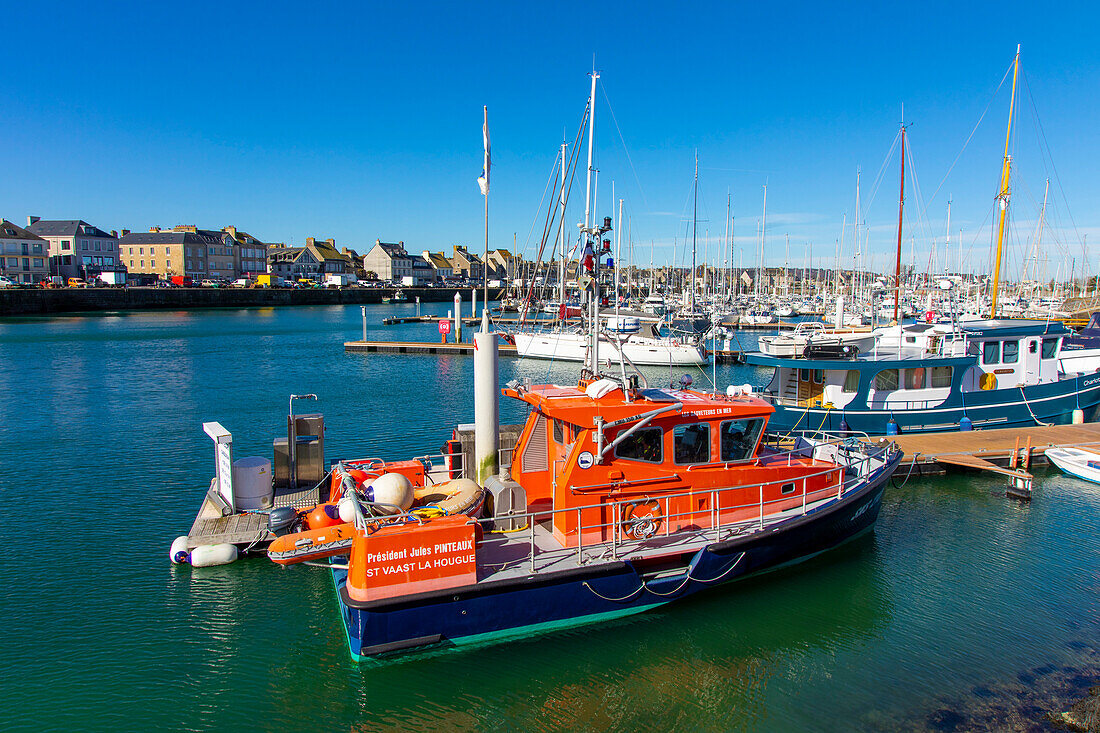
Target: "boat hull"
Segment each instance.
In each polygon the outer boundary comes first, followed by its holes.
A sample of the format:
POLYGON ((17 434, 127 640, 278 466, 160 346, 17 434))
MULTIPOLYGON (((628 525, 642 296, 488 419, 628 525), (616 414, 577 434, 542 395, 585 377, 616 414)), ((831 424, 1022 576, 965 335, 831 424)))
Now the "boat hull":
MULTIPOLYGON (((624 355, 635 365, 664 366, 672 365, 685 366, 706 364, 708 360, 704 349, 700 346, 683 343, 670 339, 656 343, 651 339, 637 339, 624 343, 623 348, 624 355)), ((583 362, 587 360, 588 338, 582 335, 565 333, 515 333, 517 355, 524 358, 534 358, 564 361, 583 362)), ((613 364, 619 362, 619 351, 613 343, 601 341, 598 347, 598 362, 603 363, 610 359, 613 364)))
POLYGON ((490 642, 638 613, 687 597, 707 588, 806 559, 834 547, 874 526, 885 486, 901 458, 900 451, 844 497, 747 536, 710 544, 696 551, 682 573, 643 581, 641 570, 630 561, 609 562, 543 575, 533 575, 370 603, 352 601, 345 587, 346 570, 332 569, 352 657, 358 660, 379 659, 410 651, 490 642))
POLYGON ((1052 463, 1065 473, 1090 482, 1100 484, 1100 467, 1088 465, 1092 463, 1100 463, 1100 454, 1073 448, 1053 448, 1045 451, 1044 456, 1052 463))
POLYGON ((967 392, 960 404, 922 408, 894 406, 865 410, 850 410, 842 408, 800 407, 777 404, 775 413, 769 421, 769 430, 778 432, 826 430, 839 431, 843 420, 847 429, 872 435, 886 435, 888 422, 893 419, 902 433, 944 432, 960 429, 960 422, 964 416, 970 419, 973 429, 1034 427, 1040 424, 1071 424, 1075 409, 1081 409, 1086 423, 1095 420, 1100 406, 1100 375, 1081 376, 1022 388, 967 392))

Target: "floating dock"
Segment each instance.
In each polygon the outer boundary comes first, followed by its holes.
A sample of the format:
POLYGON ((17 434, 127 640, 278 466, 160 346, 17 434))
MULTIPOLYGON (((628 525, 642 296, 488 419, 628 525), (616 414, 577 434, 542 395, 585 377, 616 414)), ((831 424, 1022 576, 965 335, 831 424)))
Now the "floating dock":
POLYGON ((1026 450, 1031 464, 1046 465, 1045 451, 1050 448, 1079 447, 1100 447, 1100 422, 1076 425, 1062 425, 947 432, 891 436, 882 440, 893 440, 905 453, 897 474, 902 477, 911 464, 914 469, 912 475, 943 475, 950 467, 983 470, 1017 477, 1021 470, 1014 465, 1021 459, 1021 452, 1026 450))
MULTIPOLYGON (((259 511, 224 514, 219 501, 216 487, 213 481, 188 534, 188 550, 199 546, 225 543, 234 544, 241 550, 254 546, 267 544, 272 538, 268 530, 268 513, 259 511)), ((306 489, 292 489, 275 488, 272 509, 291 506, 297 509, 305 509, 315 506, 320 500, 320 491, 318 487, 306 489)))
MULTIPOLYGON (((457 343, 407 342, 351 341, 344 343, 345 353, 388 353, 411 354, 455 354, 472 356, 474 352, 474 343, 457 343)), ((500 341, 499 346, 499 355, 504 356, 518 356, 516 346, 500 341)))
MULTIPOLYGON (((414 324, 421 323, 436 323, 440 321, 453 321, 453 316, 441 315, 415 315, 411 316, 394 316, 383 318, 382 325, 389 325, 414 324)), ((540 319, 536 318, 527 318, 524 323, 532 325, 548 326, 555 326, 559 324, 559 320, 555 318, 540 319)), ((494 317, 491 322, 505 324, 518 324, 522 321, 517 317, 494 317)), ((480 326, 481 317, 468 317, 464 316, 460 318, 463 326, 480 326)))

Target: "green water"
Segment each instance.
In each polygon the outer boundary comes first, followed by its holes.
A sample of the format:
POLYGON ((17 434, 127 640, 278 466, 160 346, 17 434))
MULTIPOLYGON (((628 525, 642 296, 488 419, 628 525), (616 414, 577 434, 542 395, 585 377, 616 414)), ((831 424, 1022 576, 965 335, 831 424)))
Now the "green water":
MULTIPOLYGON (((282 569, 261 557, 210 570, 170 566, 168 544, 188 530, 212 471, 212 447, 200 423, 216 419, 234 433, 236 456, 269 454, 271 438, 283 429, 289 393, 316 392, 326 417, 328 457, 401 457, 436 452, 455 423, 472 421, 470 358, 344 354, 341 342, 360 337, 360 308, 337 307, 134 313, 0 321, 0 435, 3 560, 0 564, 0 692, 8 704, 1 728, 268 730, 493 729, 866 730, 1000 728, 1006 720, 1042 729, 1042 698, 1082 687, 1097 673, 1096 649, 1100 634, 1100 488, 1043 470, 1031 505, 1006 500, 999 480, 969 477, 923 480, 887 490, 877 531, 809 563, 730 586, 640 616, 526 640, 368 668, 350 663, 328 573, 305 567, 282 569)), ((370 339, 436 340, 435 326, 381 327, 382 315, 415 312, 414 305, 369 306, 370 339)), ((572 382, 575 366, 505 360, 500 377, 572 382)), ((748 367, 719 367, 718 383, 762 382, 764 374, 748 367)), ((522 420, 521 406, 502 402, 503 421, 522 420)))

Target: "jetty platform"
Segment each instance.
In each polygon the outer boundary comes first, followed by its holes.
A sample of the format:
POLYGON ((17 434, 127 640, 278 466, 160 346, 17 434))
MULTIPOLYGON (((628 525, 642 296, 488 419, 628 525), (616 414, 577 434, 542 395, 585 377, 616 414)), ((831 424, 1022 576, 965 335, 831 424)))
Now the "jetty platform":
POLYGON ((1100 422, 1076 425, 1062 425, 993 429, 890 436, 882 439, 894 441, 905 453, 897 475, 902 476, 913 466, 912 475, 942 475, 950 469, 972 469, 992 472, 1020 478, 1029 465, 1046 465, 1045 451, 1050 448, 1077 447, 1094 447, 1100 450, 1100 422))
MULTIPOLYGON (((411 354, 455 354, 472 356, 474 352, 474 343, 411 342, 365 341, 356 341, 344 342, 345 353, 388 353, 411 354)), ((516 346, 500 341, 498 351, 501 356, 518 356, 516 346)))
MULTIPOLYGON (((215 478, 202 502, 198 513, 188 534, 188 550, 199 546, 226 543, 233 544, 243 551, 260 546, 264 547, 273 539, 268 530, 268 512, 242 512, 227 514, 216 488, 215 478)), ((320 486, 306 489, 293 490, 280 488, 275 489, 272 509, 290 506, 300 510, 314 507, 320 500, 320 486)))

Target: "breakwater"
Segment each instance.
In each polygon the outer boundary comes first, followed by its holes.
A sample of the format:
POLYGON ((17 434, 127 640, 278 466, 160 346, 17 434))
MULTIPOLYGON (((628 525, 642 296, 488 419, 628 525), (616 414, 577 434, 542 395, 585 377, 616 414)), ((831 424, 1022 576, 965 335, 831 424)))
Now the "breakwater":
MULTIPOLYGON (((133 287, 123 288, 0 289, 0 316, 16 316, 73 312, 164 309, 185 310, 206 308, 360 304, 381 303, 383 298, 394 295, 395 288, 330 288, 320 289, 214 288, 168 288, 133 287)), ((471 289, 441 288, 401 288, 411 304, 418 296, 423 303, 452 301, 456 292, 462 294, 463 301, 469 303, 471 289)), ((499 299, 504 290, 492 287, 488 292, 491 300, 499 299)))

